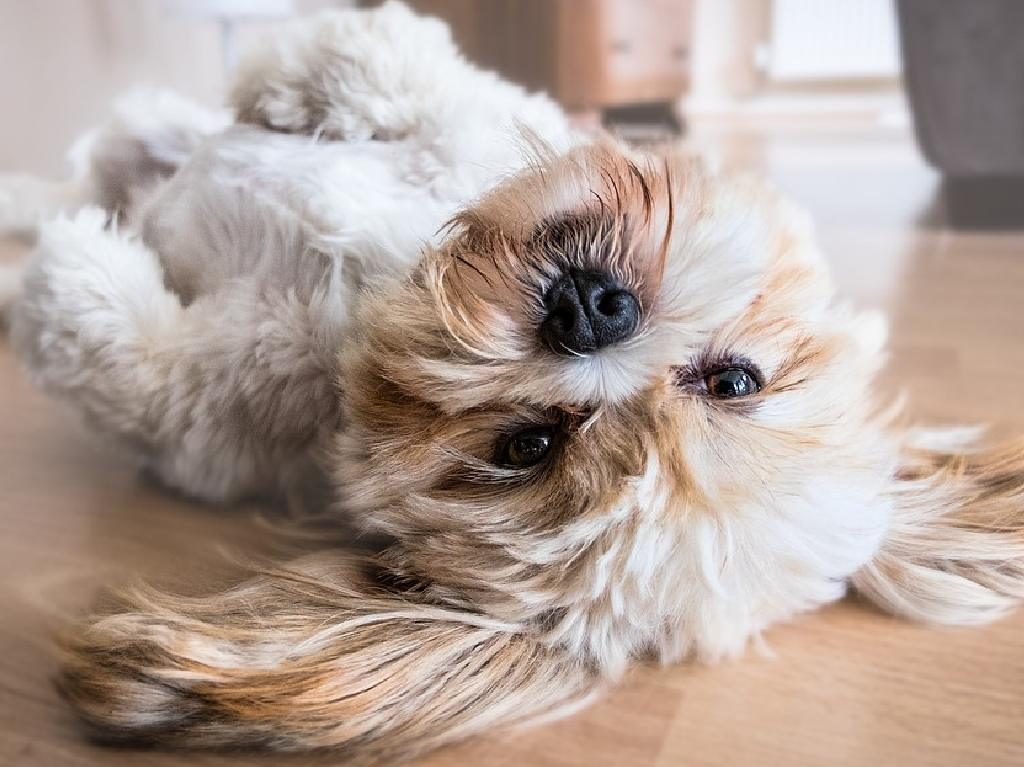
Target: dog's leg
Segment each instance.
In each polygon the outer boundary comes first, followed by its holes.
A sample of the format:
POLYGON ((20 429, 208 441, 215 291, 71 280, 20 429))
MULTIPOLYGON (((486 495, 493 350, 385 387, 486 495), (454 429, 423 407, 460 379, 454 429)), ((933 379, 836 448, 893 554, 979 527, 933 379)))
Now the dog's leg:
POLYGON ((927 622, 954 624, 976 624, 995 619, 1024 600, 1024 442, 1010 445, 998 450, 982 450, 954 430, 922 431, 908 440, 900 475, 893 480, 892 495, 894 510, 890 530, 877 556, 853 579, 855 587, 868 598, 891 612, 927 622))
POLYGON ((96 427, 116 437, 165 482, 189 494, 211 500, 225 500, 246 493, 274 490, 279 472, 286 471, 338 423, 333 365, 339 341, 329 331, 336 290, 329 283, 302 304, 291 294, 233 292, 227 299, 214 293, 185 307, 166 287, 157 256, 134 237, 107 227, 105 212, 87 207, 73 219, 60 219, 43 226, 37 251, 25 273, 25 295, 13 308, 10 331, 15 349, 41 387, 76 406, 96 427))
POLYGON ((448 169, 455 158, 484 151, 472 144, 507 142, 521 127, 548 143, 560 145, 569 140, 568 120, 548 97, 528 94, 522 89, 474 67, 456 49, 447 26, 436 19, 418 15, 400 3, 390 2, 371 10, 328 11, 293 23, 244 57, 238 68, 230 99, 238 120, 285 132, 315 135, 334 140, 394 140, 422 136, 431 151, 440 151, 448 169))
POLYGON ((236 589, 213 597, 185 599, 150 593, 135 593, 120 613, 96 618, 66 642, 60 687, 87 722, 108 738, 206 746, 267 745, 285 749, 339 748, 348 757, 391 761, 506 724, 565 713, 584 703, 599 684, 591 669, 513 627, 479 614, 423 601, 411 593, 393 594, 373 574, 373 565, 334 554, 315 556, 263 574, 236 589))
MULTIPOLYGON (((138 91, 119 100, 107 122, 78 141, 69 154, 74 171, 70 180, 51 181, 20 173, 0 174, 0 236, 14 236, 33 241, 41 224, 62 213, 72 215, 84 206, 98 206, 112 214, 127 215, 139 198, 172 173, 186 160, 205 137, 221 130, 230 123, 227 113, 208 110, 167 91, 138 91)), ((0 265, 0 321, 5 320, 20 292, 21 265, 0 265)))
POLYGON ((292 133, 316 134, 338 140, 402 138, 417 130, 427 104, 416 102, 417 97, 428 101, 437 91, 455 87, 455 83, 436 82, 439 74, 469 68, 455 49, 444 23, 417 15, 401 4, 387 3, 378 9, 325 12, 293 23, 241 58, 230 95, 238 120, 292 133))
POLYGON ((205 137, 224 129, 231 121, 226 113, 208 110, 167 91, 138 91, 119 100, 107 122, 80 139, 69 153, 74 172, 71 179, 57 183, 24 174, 0 174, 0 233, 32 237, 40 224, 62 212, 70 214, 87 205, 99 206, 110 212, 126 212, 137 198, 170 174, 187 159, 205 137))

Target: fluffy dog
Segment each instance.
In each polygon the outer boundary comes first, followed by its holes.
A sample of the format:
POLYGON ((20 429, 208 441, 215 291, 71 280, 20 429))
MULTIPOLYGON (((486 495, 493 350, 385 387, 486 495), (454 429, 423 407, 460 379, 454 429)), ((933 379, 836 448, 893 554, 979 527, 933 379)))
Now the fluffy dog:
POLYGON ((1024 597, 1024 449, 980 450, 962 432, 897 430, 872 392, 885 334, 881 321, 838 305, 804 217, 759 184, 715 174, 674 150, 645 154, 573 136, 557 107, 470 67, 455 51, 443 26, 391 3, 380 10, 328 14, 299 24, 242 67, 232 96, 238 124, 164 97, 143 108, 130 105, 92 140, 86 176, 56 188, 8 178, 40 208, 86 206, 74 216, 46 223, 11 318, 14 346, 40 385, 68 401, 172 486, 209 501, 297 491, 320 475, 331 481, 335 509, 388 541, 379 553, 362 556, 331 550, 260 574, 230 591, 199 599, 136 592, 120 610, 93 618, 65 644, 61 690, 87 721, 108 737, 203 745, 260 744, 289 749, 338 747, 359 758, 400 758, 503 724, 572 711, 644 657, 664 662, 733 656, 770 624, 840 598, 850 584, 888 611, 927 621, 964 624, 992 620, 1024 597))

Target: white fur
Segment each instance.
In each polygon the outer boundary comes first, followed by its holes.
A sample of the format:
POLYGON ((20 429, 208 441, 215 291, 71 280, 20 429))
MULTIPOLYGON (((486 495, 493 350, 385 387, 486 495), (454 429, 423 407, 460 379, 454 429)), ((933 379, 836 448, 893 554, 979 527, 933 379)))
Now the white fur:
POLYGON ((165 482, 189 494, 213 500, 284 490, 296 468, 311 462, 337 420, 335 356, 359 293, 369 280, 403 271, 456 211, 527 161, 523 133, 563 150, 573 141, 567 121, 555 104, 472 67, 456 52, 442 23, 413 15, 404 5, 389 3, 376 11, 332 12, 296 22, 272 44, 257 48, 241 65, 232 96, 240 117, 300 136, 241 125, 229 128, 227 118, 166 93, 138 93, 120 102, 111 121, 78 144, 76 178, 60 186, 21 177, 0 178, 0 228, 24 228, 61 210, 100 205, 43 224, 24 299, 12 312, 16 350, 44 389, 76 403, 98 428, 120 440, 165 482), (323 112, 302 111, 298 104, 321 104, 323 112), (344 141, 315 140, 311 133, 344 141))

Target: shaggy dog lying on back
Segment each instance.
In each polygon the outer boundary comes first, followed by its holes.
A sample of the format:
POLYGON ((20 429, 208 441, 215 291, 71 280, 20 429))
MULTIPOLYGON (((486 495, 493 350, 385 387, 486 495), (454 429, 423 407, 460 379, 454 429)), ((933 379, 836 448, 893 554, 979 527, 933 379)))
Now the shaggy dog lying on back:
POLYGON ((211 502, 252 495, 299 494, 320 476, 333 485, 336 510, 389 541, 373 556, 329 551, 259 575, 230 591, 201 599, 140 592, 120 611, 95 617, 66 645, 61 688, 83 717, 106 736, 200 745, 263 744, 292 749, 339 746, 364 759, 405 756, 502 724, 563 712, 588 699, 638 659, 712 659, 736 653, 771 623, 840 598, 850 583, 885 609, 927 622, 976 623, 996 618, 1024 595, 1024 450, 978 451, 958 432, 897 431, 879 410, 871 387, 885 334, 879 321, 834 304, 829 278, 802 216, 757 184, 713 174, 678 152, 647 154, 575 138, 554 104, 476 70, 456 53, 443 26, 391 3, 379 10, 327 14, 299 24, 241 67, 233 93, 236 123, 168 97, 132 102, 90 140, 84 176, 61 186, 8 177, 5 222, 14 227, 33 210, 81 209, 45 223, 10 320, 14 347, 40 386, 72 404, 170 486, 211 502))

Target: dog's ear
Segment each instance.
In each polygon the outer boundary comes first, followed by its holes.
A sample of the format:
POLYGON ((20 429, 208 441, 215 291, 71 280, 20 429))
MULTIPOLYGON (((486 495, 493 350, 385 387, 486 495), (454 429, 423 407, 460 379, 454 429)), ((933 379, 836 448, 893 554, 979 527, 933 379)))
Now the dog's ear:
POLYGON ((928 622, 952 624, 976 624, 995 619, 1024 599, 1024 440, 996 449, 977 448, 974 434, 957 430, 917 431, 907 437, 900 468, 892 487, 893 509, 890 528, 876 557, 852 579, 857 590, 888 611, 928 622))
POLYGON ((401 759, 500 725, 569 712, 596 690, 596 678, 586 667, 511 626, 478 614, 426 602, 411 591, 403 595, 387 589, 361 566, 331 556, 264 573, 240 587, 214 597, 182 599, 149 593, 135 593, 128 609, 95 619, 65 642, 60 688, 100 738, 198 746, 259 745, 288 749, 339 748, 350 758, 373 761, 401 759))

